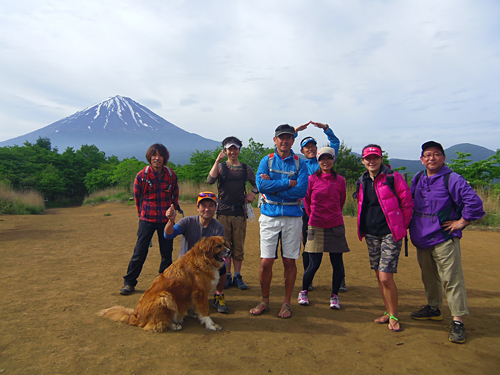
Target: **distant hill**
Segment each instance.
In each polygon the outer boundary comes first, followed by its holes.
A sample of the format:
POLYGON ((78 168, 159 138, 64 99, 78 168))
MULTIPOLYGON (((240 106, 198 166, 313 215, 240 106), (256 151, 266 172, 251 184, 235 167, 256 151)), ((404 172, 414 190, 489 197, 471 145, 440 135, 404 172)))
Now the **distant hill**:
POLYGON ((33 143, 40 137, 50 138, 52 147, 57 147, 61 154, 68 147, 73 147, 75 150, 86 144, 96 146, 108 156, 114 155, 121 159, 132 157, 145 161, 145 154, 149 146, 155 143, 162 143, 167 147, 170 153, 170 161, 177 164, 189 164, 190 154, 195 151, 212 150, 219 146, 219 142, 186 131, 169 122, 142 105, 127 97, 115 96, 101 102, 35 131, 0 143, 0 147, 17 145, 21 146, 26 141, 33 143))
MULTIPOLYGON (((484 147, 468 143, 461 143, 463 144, 458 144, 445 149, 446 159, 448 162, 457 158, 456 151, 460 152, 469 153, 473 155, 469 158, 474 162, 484 160, 495 154, 495 151, 493 151, 484 147)), ((407 167, 405 171, 411 174, 414 174, 421 170, 425 169, 424 168, 420 160, 408 160, 404 159, 390 158, 390 164, 392 168, 407 167)))

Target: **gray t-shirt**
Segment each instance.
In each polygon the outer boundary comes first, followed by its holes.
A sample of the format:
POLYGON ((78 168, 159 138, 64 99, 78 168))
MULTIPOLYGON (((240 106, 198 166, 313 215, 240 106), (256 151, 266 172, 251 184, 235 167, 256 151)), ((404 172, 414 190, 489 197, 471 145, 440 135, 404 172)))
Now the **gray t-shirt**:
POLYGON ((179 222, 174 225, 174 232, 177 228, 183 236, 179 253, 179 257, 183 256, 189 250, 203 237, 218 236, 225 236, 224 227, 216 219, 212 219, 206 228, 201 227, 199 216, 190 216, 181 219, 179 222))

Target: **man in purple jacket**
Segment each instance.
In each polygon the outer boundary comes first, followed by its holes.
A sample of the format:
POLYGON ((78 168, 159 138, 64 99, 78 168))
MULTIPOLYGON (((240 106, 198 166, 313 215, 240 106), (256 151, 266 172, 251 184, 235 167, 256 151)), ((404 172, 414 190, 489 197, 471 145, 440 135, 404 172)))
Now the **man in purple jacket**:
POLYGON ((460 239, 462 235, 462 229, 472 221, 479 219, 485 214, 482 201, 462 176, 451 171, 445 164, 446 157, 442 145, 432 140, 422 145, 421 163, 426 167, 424 172, 416 175, 412 180, 411 189, 414 201, 414 212, 412 221, 409 228, 411 239, 417 250, 417 256, 428 303, 419 310, 411 314, 412 318, 418 320, 443 320, 439 307, 443 305, 442 288, 446 290, 446 296, 453 318, 449 335, 449 341, 456 343, 464 343, 466 338, 463 316, 468 314, 467 298, 461 259, 460 239))

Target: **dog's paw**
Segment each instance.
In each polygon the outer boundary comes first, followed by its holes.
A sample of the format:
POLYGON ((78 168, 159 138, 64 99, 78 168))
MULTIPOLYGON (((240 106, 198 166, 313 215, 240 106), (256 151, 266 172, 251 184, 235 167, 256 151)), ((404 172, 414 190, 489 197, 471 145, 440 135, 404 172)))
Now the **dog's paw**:
POLYGON ((171 323, 169 327, 169 329, 173 331, 178 331, 183 329, 181 328, 183 328, 181 324, 177 323, 171 323))
POLYGON ((200 322, 209 330, 215 331, 219 331, 223 329, 222 328, 220 325, 214 323, 212 319, 208 316, 204 317, 199 318, 200 322))
POLYGON ((222 330, 222 326, 218 324, 213 323, 211 327, 208 327, 207 325, 207 329, 214 331, 220 331, 222 330))

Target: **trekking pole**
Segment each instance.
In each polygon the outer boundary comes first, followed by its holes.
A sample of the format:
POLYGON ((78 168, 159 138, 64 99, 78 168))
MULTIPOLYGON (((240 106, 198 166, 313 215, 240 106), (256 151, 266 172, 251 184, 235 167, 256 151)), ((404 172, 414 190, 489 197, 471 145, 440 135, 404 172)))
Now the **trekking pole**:
POLYGON ((408 257, 408 237, 406 234, 405 239, 405 257, 408 257))
POLYGON ((184 219, 184 213, 179 204, 178 206, 178 210, 177 211, 182 214, 182 215, 184 219))

